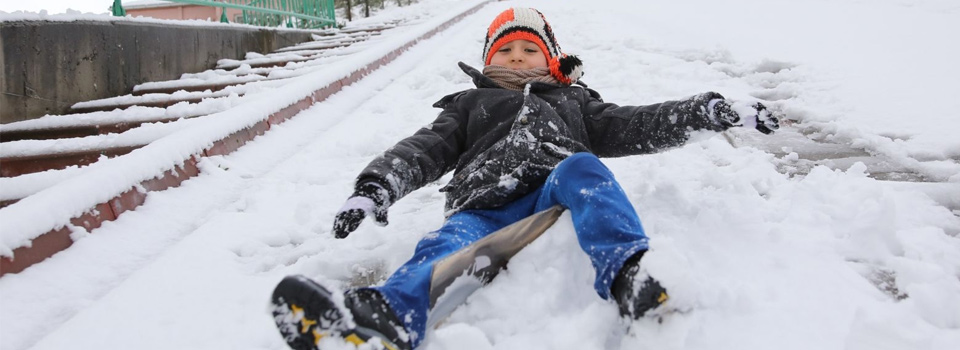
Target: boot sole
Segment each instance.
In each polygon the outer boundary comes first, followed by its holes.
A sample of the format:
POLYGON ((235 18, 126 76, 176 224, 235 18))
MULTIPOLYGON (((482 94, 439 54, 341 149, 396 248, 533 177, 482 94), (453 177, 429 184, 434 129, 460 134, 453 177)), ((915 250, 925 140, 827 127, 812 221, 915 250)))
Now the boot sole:
POLYGON ((372 329, 361 327, 349 327, 344 320, 344 315, 349 315, 350 311, 335 304, 332 293, 322 286, 304 276, 287 276, 279 283, 272 294, 272 312, 276 326, 284 339, 291 348, 297 350, 317 350, 321 349, 318 344, 323 337, 335 337, 358 346, 369 343, 373 339, 382 345, 385 349, 396 350, 400 349, 379 332, 372 329))

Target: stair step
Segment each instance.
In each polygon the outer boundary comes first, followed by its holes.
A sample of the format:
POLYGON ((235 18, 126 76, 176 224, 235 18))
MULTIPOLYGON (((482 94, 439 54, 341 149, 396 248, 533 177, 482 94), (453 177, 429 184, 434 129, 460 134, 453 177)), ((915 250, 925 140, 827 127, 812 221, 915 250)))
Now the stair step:
POLYGON ((170 123, 184 118, 182 117, 164 117, 155 119, 132 121, 124 121, 92 125, 62 126, 64 127, 4 132, 0 132, 0 137, 4 142, 8 142, 26 140, 46 140, 76 138, 113 133, 121 133, 148 123, 170 123))
POLYGON ((57 153, 52 153, 24 156, 6 156, 0 157, 0 162, 3 166, 0 170, 0 177, 13 177, 31 173, 52 170, 58 170, 66 168, 70 166, 84 166, 97 162, 103 155, 109 158, 124 155, 145 145, 135 145, 133 146, 124 146, 57 153))
POLYGON ((199 79, 184 79, 147 83, 142 84, 135 86, 131 95, 136 96, 140 96, 148 94, 172 94, 178 91, 203 91, 208 90, 215 91, 223 89, 229 86, 243 84, 251 82, 269 80, 265 75, 255 74, 249 74, 242 76, 223 76, 220 78, 207 80, 199 79))

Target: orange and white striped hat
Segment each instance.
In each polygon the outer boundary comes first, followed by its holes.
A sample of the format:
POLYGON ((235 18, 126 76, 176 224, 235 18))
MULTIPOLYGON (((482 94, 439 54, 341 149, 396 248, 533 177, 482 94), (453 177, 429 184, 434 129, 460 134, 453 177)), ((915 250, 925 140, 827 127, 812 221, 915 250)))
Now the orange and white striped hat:
POLYGON ((489 65, 494 54, 505 44, 515 40, 526 40, 537 44, 547 59, 551 75, 564 84, 573 84, 583 75, 582 63, 576 56, 564 54, 557 43, 551 28, 542 13, 532 8, 511 8, 499 14, 490 25, 487 32, 483 53, 484 65, 489 65))

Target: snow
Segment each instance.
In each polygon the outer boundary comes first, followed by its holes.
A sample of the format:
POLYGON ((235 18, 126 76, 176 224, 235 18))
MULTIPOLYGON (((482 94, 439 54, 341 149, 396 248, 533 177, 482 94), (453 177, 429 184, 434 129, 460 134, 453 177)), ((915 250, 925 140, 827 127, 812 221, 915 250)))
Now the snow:
POLYGON ((243 95, 247 94, 250 89, 255 89, 261 85, 265 85, 269 87, 274 84, 279 84, 280 82, 269 81, 261 84, 254 85, 254 83, 238 86, 230 86, 224 89, 216 91, 204 90, 206 91, 189 91, 181 90, 170 94, 160 93, 149 93, 141 95, 127 95, 75 103, 71 108, 79 109, 86 108, 98 108, 116 106, 124 106, 136 104, 146 104, 197 99, 224 97, 234 94, 243 95))
MULTIPOLYGON (((955 349, 960 347, 960 145, 952 134, 960 129, 957 94, 959 47, 949 38, 960 30, 960 8, 951 1, 925 0, 834 1, 732 0, 727 2, 598 0, 590 3, 531 0, 492 3, 433 38, 420 43, 394 61, 231 154, 201 159, 201 175, 174 189, 151 194, 144 205, 78 239, 72 247, 23 272, 0 277, 0 349, 123 348, 284 349, 267 307, 271 289, 287 274, 300 274, 340 287, 379 283, 410 256, 418 240, 443 223, 443 179, 409 195, 390 208, 390 226, 380 227, 368 220, 345 240, 332 238, 332 219, 352 191, 354 177, 376 155, 433 120, 438 111, 430 105, 444 95, 473 86, 455 62, 479 66, 485 28, 496 14, 508 6, 535 6, 546 14, 565 52, 579 55, 585 63, 585 81, 608 101, 624 104, 652 103, 712 90, 737 101, 762 102, 795 121, 773 137, 745 130, 652 155, 605 159, 638 211, 651 240, 643 267, 670 291, 670 313, 622 323, 613 304, 599 299, 592 288, 593 270, 578 246, 568 214, 510 262, 510 267, 429 332, 422 349, 955 349), (914 173, 932 183, 875 180, 880 159, 890 169, 914 173), (821 150, 836 163, 821 162, 813 152, 821 150)), ((4 247, 14 247, 41 223, 60 220, 195 153, 207 142, 251 123, 337 77, 333 69, 356 68, 477 2, 422 0, 419 4, 380 13, 393 19, 418 14, 426 21, 395 33, 323 71, 307 74, 255 101, 242 102, 126 156, 80 169, 84 173, 0 210, 4 247)))
POLYGON ((201 79, 185 79, 146 83, 135 86, 133 90, 135 92, 144 90, 195 87, 217 84, 230 85, 246 83, 256 81, 264 80, 265 77, 254 74, 232 77, 221 76, 213 77, 207 80, 201 79))
POLYGON ((123 110, 103 111, 86 113, 62 115, 49 115, 39 118, 1 125, 4 131, 23 131, 73 127, 78 126, 90 126, 113 123, 149 121, 164 118, 170 119, 196 117, 201 115, 210 114, 228 109, 238 104, 246 98, 236 95, 231 95, 225 98, 208 99, 192 104, 184 102, 178 103, 166 108, 133 106, 123 110))
POLYGON ((0 156, 7 158, 17 158, 74 152, 94 151, 116 147, 122 147, 141 146, 182 129, 189 128, 197 119, 191 119, 173 123, 150 123, 121 134, 110 134, 90 136, 66 141, 60 139, 42 140, 21 140, 5 145, 0 152, 0 156))
POLYGON ((90 15, 94 14, 108 16, 112 5, 112 0, 102 1, 104 0, 33 0, 35 1, 23 2, 8 1, 0 4, 0 11, 7 12, 26 12, 56 14, 79 14, 81 13, 90 15))

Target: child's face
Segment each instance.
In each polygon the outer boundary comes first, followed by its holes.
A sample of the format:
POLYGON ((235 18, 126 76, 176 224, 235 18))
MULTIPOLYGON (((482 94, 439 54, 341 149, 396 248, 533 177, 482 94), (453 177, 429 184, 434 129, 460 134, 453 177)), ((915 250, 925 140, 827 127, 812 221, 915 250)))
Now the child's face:
POLYGON ((512 69, 528 69, 542 67, 548 67, 546 56, 542 51, 538 45, 530 41, 520 39, 509 42, 501 46, 493 55, 489 64, 503 66, 512 69))

